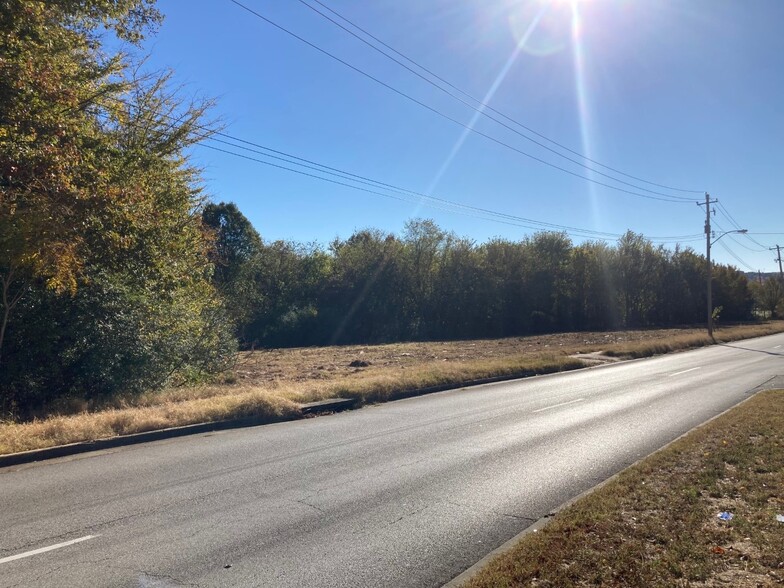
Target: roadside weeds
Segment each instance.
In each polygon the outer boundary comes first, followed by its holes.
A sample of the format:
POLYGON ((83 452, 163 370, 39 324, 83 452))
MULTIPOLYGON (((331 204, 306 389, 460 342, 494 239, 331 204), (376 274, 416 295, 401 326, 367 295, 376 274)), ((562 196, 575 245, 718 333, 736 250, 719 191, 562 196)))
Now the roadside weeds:
MULTIPOLYGON (((248 365, 273 357, 279 367, 262 382, 247 379, 234 383, 186 388, 174 388, 133 398, 117 398, 103 406, 70 408, 73 414, 54 414, 28 422, 0 422, 0 455, 73 443, 193 424, 251 417, 281 420, 301 418, 300 404, 339 397, 356 399, 358 405, 381 402, 435 390, 498 379, 510 379, 577 369, 590 363, 576 354, 600 353, 617 358, 636 358, 712 344, 711 340, 696 329, 653 331, 654 337, 644 331, 601 334, 601 338, 624 339, 620 342, 595 342, 597 335, 583 333, 489 341, 410 344, 260 351, 245 357, 248 365), (316 364, 341 353, 352 353, 374 361, 355 360, 350 369, 330 371, 317 364, 311 371, 316 375, 301 379, 298 372, 306 370, 303 354, 314 355, 316 364), (464 351, 485 345, 490 351, 477 360, 464 351), (397 363, 383 365, 376 357, 395 355, 397 363), (551 347, 554 340, 570 338, 573 342, 551 347)), ((765 324, 724 328, 717 335, 717 341, 725 342, 771 334, 784 331, 784 320, 765 324)), ((237 372, 247 373, 247 366, 241 365, 237 372)))
POLYGON ((626 470, 600 488, 564 509, 536 533, 528 533, 511 551, 497 557, 463 586, 469 588, 534 586, 560 588, 602 586, 625 587, 719 587, 753 588, 784 585, 784 524, 776 518, 784 513, 784 390, 761 393, 626 470), (719 518, 720 513, 730 513, 727 521, 719 518))

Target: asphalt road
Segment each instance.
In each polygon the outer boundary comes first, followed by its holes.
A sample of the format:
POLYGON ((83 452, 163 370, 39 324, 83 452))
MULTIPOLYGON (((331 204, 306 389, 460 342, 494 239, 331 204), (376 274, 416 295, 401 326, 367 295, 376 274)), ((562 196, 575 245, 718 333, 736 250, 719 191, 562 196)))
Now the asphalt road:
POLYGON ((569 373, 445 392, 313 419, 169 440, 0 470, 0 586, 141 586, 353 586, 438 587, 559 505, 748 396, 749 392, 784 371, 784 334, 750 341, 569 373))

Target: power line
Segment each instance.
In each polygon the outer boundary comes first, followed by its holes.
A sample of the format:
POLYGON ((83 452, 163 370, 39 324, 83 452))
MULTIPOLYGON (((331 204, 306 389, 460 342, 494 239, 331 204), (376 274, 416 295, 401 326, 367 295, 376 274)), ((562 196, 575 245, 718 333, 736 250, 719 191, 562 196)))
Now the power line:
POLYGON ((740 225, 721 202, 717 200, 717 205, 721 212, 736 229, 741 229, 740 225))
MULTIPOLYGON (((721 202, 717 202, 719 210, 726 219, 732 224, 735 229, 741 229, 741 226, 721 202)), ((738 244, 750 251, 759 252, 766 250, 768 248, 751 237, 748 232, 747 232, 742 235, 761 249, 753 249, 738 242, 738 244)))
MULTIPOLYGON (((327 173, 364 184, 391 190, 401 194, 406 194, 484 213, 530 223, 534 223, 549 228, 573 231, 599 236, 618 238, 623 235, 555 224, 517 216, 492 210, 459 203, 432 195, 414 191, 333 167, 294 155, 224 133, 218 132, 216 134, 247 145, 251 145, 264 151, 258 150, 209 137, 209 139, 237 148, 247 150, 252 152, 323 173, 327 173), (270 155, 264 152, 271 152, 278 155, 270 155), (308 166, 298 162, 305 162, 308 166)), ((683 239, 688 241, 702 239, 698 234, 661 237, 647 237, 651 240, 670 242, 683 239)))
POLYGON ((719 240, 719 244, 725 249, 725 251, 729 254, 737 261, 742 265, 748 269, 748 270, 753 272, 757 270, 751 266, 742 259, 735 253, 733 252, 725 242, 719 240))
MULTIPOLYGON (((215 134, 258 148, 254 149, 212 137, 208 139, 262 155, 332 175, 339 175, 360 183, 377 186, 397 192, 446 203, 490 214, 503 216, 511 219, 534 223, 553 228, 572 230, 615 238, 620 238, 620 234, 598 231, 548 223, 491 210, 455 202, 450 200, 404 188, 323 164, 262 145, 223 133, 219 132, 215 134), (265 152, 270 152, 277 155, 271 155, 265 152), (305 162, 308 166, 297 162, 305 162)), ((649 237, 649 239, 670 241, 680 239, 695 239, 701 236, 697 234, 660 237, 649 237)))
MULTIPOLYGON (((400 90, 342 59, 291 31, 236 0, 228 0, 231 2, 274 27, 367 78, 414 103, 459 126, 533 160, 565 173, 592 183, 620 192, 648 199, 676 203, 692 203, 693 199, 661 193, 655 193, 661 195, 645 194, 632 191, 605 183, 569 170, 528 153, 494 137, 478 130, 452 117, 400 90)), ((624 183, 620 180, 614 179, 613 181, 624 183)), ((648 189, 636 187, 643 190, 648 189)))
MULTIPOLYGON (((397 196, 344 182, 295 169, 246 155, 241 154, 206 144, 200 144, 201 147, 224 153, 301 175, 360 191, 396 200, 413 203, 418 201, 402 196, 397 196)), ((530 225, 524 223, 507 220, 500 218, 484 219, 514 226, 537 230, 540 230, 546 227, 530 225)), ((437 202, 428 202, 428 206, 444 211, 462 214, 476 218, 486 218, 475 214, 466 213, 455 210, 437 202)), ((597 240, 606 241, 614 240, 610 237, 601 237, 593 235, 589 236, 573 231, 561 230, 564 232, 573 236, 593 238, 597 240)))
MULTIPOLYGON (((275 150, 270 151, 313 164, 309 165, 287 160, 282 157, 274 156, 222 140, 220 142, 233 147, 250 151, 266 157, 270 157, 320 173, 331 173, 320 169, 332 170, 332 174, 340 179, 328 178, 261 159, 205 144, 199 144, 203 147, 301 175, 376 195, 407 202, 420 203, 424 199, 427 205, 446 211, 536 230, 548 229, 561 231, 573 236, 606 241, 616 240, 623 235, 545 222, 460 203, 438 197, 428 195, 378 181, 324 165, 275 150), (378 189, 371 189, 355 185, 347 182, 358 182, 378 189), (377 190, 392 190, 393 194, 377 190)), ((684 236, 650 237, 651 241, 673 242, 679 240, 686 241, 700 239, 700 235, 682 235, 684 236)), ((208 140, 217 141, 213 137, 208 140)))
MULTIPOLYGON (((451 212, 456 208, 492 216, 494 221, 503 218, 518 222, 514 223, 504 223, 527 228, 557 230, 582 237, 609 240, 621 238, 621 234, 592 230, 540 221, 480 207, 473 206, 404 188, 298 156, 220 131, 215 131, 206 126, 194 124, 194 128, 203 131, 203 134, 193 133, 197 138, 216 142, 315 171, 337 177, 341 179, 395 192, 405 197, 397 197, 307 173, 201 143, 197 145, 238 157, 299 174, 378 195, 412 203, 411 196, 416 197, 418 204, 422 199, 437 203, 434 207, 451 212), (216 139, 215 135, 223 137, 228 140, 216 139)), ((650 241, 657 241, 663 243, 686 242, 702 240, 699 234, 659 237, 645 237, 650 241)), ((173 121, 172 129, 181 118, 162 113, 163 117, 173 121)), ((118 97, 112 99, 130 108, 138 107, 118 97)), ((486 218, 472 214, 468 214, 480 218, 486 218)))
MULTIPOLYGON (((302 4, 382 55, 391 60, 434 87, 447 94, 482 115, 494 121, 522 137, 547 150, 554 154, 593 172, 618 182, 648 191, 644 188, 630 184, 599 171, 567 156, 518 131, 486 113, 485 110, 489 110, 497 115, 530 133, 558 147, 591 163, 612 171, 617 174, 648 184, 674 191, 689 193, 701 194, 705 191, 678 188, 646 180, 601 163, 550 138, 523 124, 463 90, 388 44, 319 0, 311 0, 384 47, 455 91, 477 103, 480 107, 475 107, 425 76, 405 64, 319 10, 304 0, 297 0, 302 4)), ((656 194, 662 194, 658 192, 650 191, 656 194)))
MULTIPOLYGON (((545 228, 581 233, 580 236, 607 240, 621 238, 620 234, 555 224, 456 202, 428 194, 418 192, 317 162, 220 131, 216 131, 206 126, 194 124, 194 128, 203 131, 203 134, 193 133, 200 140, 209 140, 248 151, 291 164, 376 188, 384 189, 401 194, 437 202, 442 205, 456 207, 522 222, 531 223, 539 226, 530 228, 545 228), (215 139, 216 135, 226 139, 215 139)), ((646 237, 651 241, 658 241, 663 243, 678 242, 689 242, 701 239, 699 234, 659 237, 646 237)), ((252 158, 225 150, 202 144, 200 145, 235 156, 298 173, 299 171, 252 158)), ((163 117, 174 122, 169 128, 173 128, 181 118, 161 112, 163 117)), ((129 108, 137 108, 136 106, 118 97, 111 98, 129 108)), ((310 174, 303 174, 318 179, 331 180, 310 174)), ((356 188, 355 186, 334 182, 344 186, 356 188)), ((411 202, 410 198, 404 201, 411 202)))
MULTIPOLYGON (((727 237, 738 245, 751 252, 759 253, 768 249, 758 249, 750 247, 744 244, 737 239, 731 232, 726 229, 715 220, 714 219, 714 223, 722 232, 728 233, 727 237)), ((736 230, 741 230, 741 226, 733 222, 733 225, 736 230)), ((719 210, 725 217, 725 213, 719 210)))
MULTIPOLYGON (((453 212, 457 212, 450 208, 442 208, 448 206, 465 209, 519 222, 507 223, 534 229, 548 228, 561 230, 574 234, 580 233, 580 236, 588 236, 602 240, 616 239, 621 235, 571 227, 538 221, 459 203, 395 187, 385 188, 389 184, 378 183, 378 189, 390 189, 400 196, 395 196, 375 190, 372 190, 344 182, 309 173, 256 158, 240 154, 205 144, 201 146, 291 172, 377 195, 407 202, 420 202, 420 198, 430 201, 429 205, 435 204, 437 208, 453 212), (416 200, 411 199, 416 196, 416 200)), ((323 173, 328 173, 315 167, 256 152, 267 157, 271 157, 323 173)), ((331 173, 345 180, 371 185, 372 180, 366 182, 338 175, 338 173, 344 173, 356 177, 361 177, 346 172, 331 173)), ((233 145, 227 142, 222 142, 235 147, 243 149, 241 145, 233 145)), ((253 149, 243 147, 248 151, 253 149)), ((477 216, 471 214, 467 216, 477 216)))

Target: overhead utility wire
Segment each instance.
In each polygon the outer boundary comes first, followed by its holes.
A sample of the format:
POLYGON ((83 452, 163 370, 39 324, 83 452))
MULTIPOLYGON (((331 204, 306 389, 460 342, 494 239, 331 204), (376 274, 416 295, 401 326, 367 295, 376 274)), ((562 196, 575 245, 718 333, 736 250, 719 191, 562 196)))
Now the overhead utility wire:
MULTIPOLYGON (((268 157, 297 165, 331 175, 336 175, 364 184, 391 190, 398 193, 405 194, 436 201, 496 216, 500 216, 514 220, 533 223, 546 227, 562 230, 569 230, 614 238, 620 238, 620 234, 554 224, 500 212, 484 208, 460 203, 424 193, 411 190, 326 165, 235 137, 219 132, 215 134, 257 147, 261 150, 249 148, 211 137, 208 139, 238 148, 246 150, 268 157), (304 162, 311 165, 301 164, 296 161, 304 162), (279 155, 271 155, 265 152, 275 153, 279 155)), ((661 237, 650 237, 656 240, 693 239, 702 237, 698 234, 661 237)))
MULTIPOLYGON (((545 222, 469 205, 414 191, 316 162, 219 131, 214 130, 204 125, 195 124, 194 128, 204 132, 202 134, 194 132, 194 136, 200 139, 214 141, 288 163, 376 188, 386 189, 407 196, 413 196, 418 199, 414 202, 420 203, 422 198, 431 201, 427 205, 450 212, 465 213, 453 209, 457 208, 530 224, 504 222, 512 225, 535 229, 543 228, 563 231, 582 237, 604 240, 619 239, 621 234, 592 230, 545 222), (215 135, 224 137, 230 141, 216 139, 215 135), (265 151, 250 148, 243 145, 249 145, 265 151), (266 152, 274 153, 283 157, 273 156, 266 152), (229 141, 245 144, 239 146, 229 141)), ((360 188, 354 185, 338 182, 240 154, 200 143, 196 145, 238 157, 325 181, 402 201, 412 202, 411 198, 400 198, 360 188)), ((688 242, 701 240, 702 236, 698 234, 660 237, 646 237, 650 240, 663 243, 678 242, 688 242)), ((163 113, 163 117, 173 121, 171 129, 183 118, 163 113)), ((112 97, 113 100, 131 108, 136 106, 118 97, 112 97)), ((468 216, 501 222, 496 218, 489 219, 468 213, 468 216)))
MULTIPOLYGON (((722 233, 726 234, 727 238, 732 241, 739 246, 749 251, 757 253, 764 251, 767 251, 767 249, 762 250, 749 247, 738 240, 737 233, 733 235, 733 231, 728 230, 723 227, 715 218, 712 222, 722 233)), ((735 228, 740 229, 740 226, 735 228)))
POLYGON ((467 102, 448 90, 405 64, 319 10, 304 0, 297 0, 302 4, 368 46, 434 87, 447 94, 480 114, 492 120, 533 143, 577 165, 620 183, 657 194, 661 193, 628 183, 590 167, 581 162, 564 155, 487 114, 484 110, 489 110, 510 122, 550 143, 591 163, 612 171, 617 174, 651 185, 670 190, 687 193, 701 194, 705 191, 678 188, 646 180, 601 163, 550 138, 523 124, 456 86, 419 63, 400 52, 319 0, 312 0, 368 37, 462 95, 479 104, 479 108, 467 102))
POLYGON ((725 251, 729 254, 738 262, 749 270, 753 272, 758 271, 742 259, 735 253, 730 249, 726 242, 720 240, 719 244, 725 249, 725 251))
POLYGON ((410 190, 324 165, 262 146, 259 148, 268 151, 286 156, 272 155, 263 151, 239 145, 209 136, 208 140, 215 141, 230 146, 246 150, 263 156, 282 161, 316 171, 376 188, 382 188, 405 196, 434 201, 451 206, 522 222, 531 223, 547 228, 562 230, 577 231, 595 236, 599 238, 618 238, 622 235, 617 234, 554 224, 473 206, 460 203, 410 190), (297 160, 307 162, 301 163, 290 160, 297 160))
MULTIPOLYGON (((719 210, 728 220, 736 229, 741 229, 741 226, 720 201, 717 202, 719 210)), ((768 247, 760 243, 751 237, 748 232, 743 234, 747 239, 762 249, 757 250, 753 250, 747 247, 746 248, 750 250, 759 252, 763 251, 768 250, 768 247)))
MULTIPOLYGON (((455 207, 462 208, 491 215, 534 224, 540 226, 531 228, 547 228, 577 232, 584 236, 599 238, 606 237, 614 239, 621 238, 620 234, 555 224, 536 220, 460 203, 435 196, 414 191, 323 164, 282 151, 220 131, 215 131, 204 125, 193 125, 204 134, 194 133, 195 136, 203 140, 210 140, 303 167, 352 181, 397 192, 406 195, 411 195, 455 207), (257 150, 230 142, 230 141, 252 146, 257 150), (215 139, 215 134, 230 140, 215 139), (264 152, 269 152, 279 155, 274 156, 264 152), (312 165, 305 165, 297 162, 304 162, 312 165)), ((659 237, 648 237, 651 241, 672 242, 680 240, 684 242, 701 240, 700 234, 659 237)), ((224 150, 200 144, 211 149, 269 165, 269 163, 224 150)), ((134 105, 120 98, 114 97, 112 99, 130 108, 135 108, 134 105)), ((162 115, 173 121, 172 127, 182 118, 167 114, 162 115)), ((300 172, 281 166, 273 166, 297 173, 300 172)), ((304 174, 319 179, 326 179, 309 174, 304 174)), ((353 186, 341 183, 349 188, 353 186)))
MULTIPOLYGON (((719 244, 737 261, 742 265, 746 267, 750 271, 756 271, 753 267, 742 259, 733 251, 729 247, 725 241, 718 241, 719 244)), ((722 226, 718 221, 714 220, 713 223, 722 233, 727 235, 728 238, 737 244, 743 246, 742 244, 735 239, 733 234, 722 226)))
MULTIPOLYGON (((268 157, 315 171, 335 176, 341 179, 359 183, 379 189, 387 189, 402 196, 397 197, 372 190, 363 189, 353 185, 329 179, 265 161, 205 145, 209 148, 296 173, 368 192, 374 194, 408 202, 420 202, 422 198, 435 203, 440 207, 445 206, 450 206, 490 215, 537 226, 514 224, 528 228, 546 228, 562 230, 601 239, 617 239, 622 235, 554 224, 463 204, 448 200, 415 192, 345 172, 319 164, 309 165, 268 154, 228 142, 209 138, 208 140, 216 141, 233 147, 247 150, 268 157), (319 169, 319 167, 336 170, 332 172, 319 169)), ((457 212, 452 209, 441 208, 453 212, 457 212)), ((301 158, 294 158, 303 161, 308 161, 301 158)))
MULTIPOLYGON (((732 239, 736 244, 740 246, 749 251, 758 253, 759 252, 767 251, 767 248, 754 248, 747 245, 738 240, 735 235, 729 234, 728 238, 732 239)), ((736 222, 722 209, 717 207, 716 209, 727 219, 736 230, 741 230, 741 226, 736 222)), ((718 222, 714 220, 714 223, 720 230, 725 231, 725 230, 718 222)), ((741 234, 745 236, 746 232, 741 234)), ((718 203, 720 207, 720 203, 716 202, 718 203)))
MULTIPOLYGON (((246 147, 210 137, 208 140, 216 141, 237 148, 243 149, 321 173, 327 173, 343 180, 358 182, 375 188, 390 190, 400 195, 395 196, 306 172, 205 144, 200 145, 210 149, 309 177, 381 196, 403 201, 420 203, 422 199, 426 199, 428 205, 443 210, 527 228, 559 230, 573 235, 607 241, 617 239, 623 235, 555 224, 517 216, 488 209, 463 204, 442 198, 431 196, 347 172, 279 151, 261 146, 261 148, 295 159, 313 164, 309 165, 287 160, 283 157, 274 156, 246 147), (333 170, 333 174, 318 168, 333 170), (489 219, 476 213, 494 217, 489 219)), ((649 237, 653 241, 672 242, 679 241, 683 242, 701 240, 703 236, 695 234, 663 237, 649 237)))
MULTIPOLYGON (((200 146, 216 151, 242 158, 276 168, 299 174, 305 176, 368 193, 405 202, 416 202, 408 198, 385 193, 358 186, 291 168, 253 157, 237 153, 210 145, 204 144, 200 144, 200 146)), ((521 223, 505 220, 499 218, 489 219, 484 220, 491 220, 504 224, 531 229, 540 229, 543 227, 532 226, 521 223)), ((428 206, 449 212, 455 212, 476 218, 485 218, 480 216, 460 212, 437 203, 428 203, 428 206)), ((609 241, 614 240, 610 237, 602 237, 592 236, 592 238, 602 241, 609 241)), ((571 231, 562 231, 574 236, 585 237, 587 236, 571 231)))
POLYGON ((722 212, 735 228, 742 229, 740 225, 736 220, 729 212, 720 200, 716 202, 718 208, 720 208, 722 212))
MULTIPOLYGON (((271 20, 245 5, 237 0, 228 0, 231 2, 274 27, 327 56, 397 94, 457 125, 533 160, 573 176, 598 185, 620 192, 644 198, 675 203, 692 203, 693 199, 677 196, 663 194, 664 197, 636 192, 608 184, 580 174, 567 169, 530 154, 507 143, 480 131, 436 109, 377 78, 340 58, 271 20)), ((613 180, 622 183, 620 180, 613 180)))

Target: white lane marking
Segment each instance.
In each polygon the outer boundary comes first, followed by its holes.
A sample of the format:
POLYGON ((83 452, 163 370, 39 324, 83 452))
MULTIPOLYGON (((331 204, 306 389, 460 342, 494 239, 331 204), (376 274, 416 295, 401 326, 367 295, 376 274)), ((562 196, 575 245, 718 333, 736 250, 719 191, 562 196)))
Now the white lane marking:
POLYGON ((6 563, 28 557, 65 547, 97 537, 99 535, 89 535, 80 538, 30 551, 0 559, 0 564, 6 563))
POLYGON ((782 345, 777 345, 776 347, 775 345, 773 349, 778 349, 782 347, 782 345))
POLYGON ((574 400, 554 405, 539 409, 532 412, 537 413, 568 405, 584 401, 584 398, 581 398, 574 400))
POLYGON ((669 375, 669 377, 672 377, 680 375, 697 370, 701 369, 702 365, 698 367, 692 368, 682 371, 674 373, 669 375))

